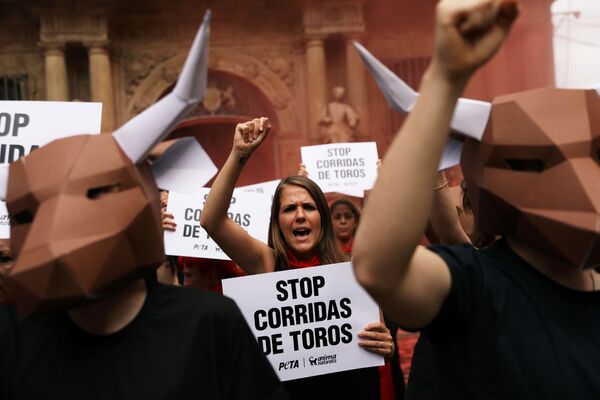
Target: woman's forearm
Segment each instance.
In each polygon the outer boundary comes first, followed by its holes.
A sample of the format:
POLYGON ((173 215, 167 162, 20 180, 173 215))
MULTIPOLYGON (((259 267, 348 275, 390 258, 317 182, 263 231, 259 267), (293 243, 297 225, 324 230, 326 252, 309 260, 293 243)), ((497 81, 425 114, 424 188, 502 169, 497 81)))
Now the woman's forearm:
POLYGON ((205 202, 200 222, 202 227, 209 233, 214 232, 227 218, 227 213, 236 183, 247 159, 239 156, 232 150, 228 158, 216 178, 205 202))

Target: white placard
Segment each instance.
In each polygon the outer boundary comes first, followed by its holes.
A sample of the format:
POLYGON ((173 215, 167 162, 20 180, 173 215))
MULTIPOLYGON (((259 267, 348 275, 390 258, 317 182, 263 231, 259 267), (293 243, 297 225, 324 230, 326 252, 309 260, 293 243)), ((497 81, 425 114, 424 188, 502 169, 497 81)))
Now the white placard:
MULTIPOLYGON (((200 225, 200 220, 205 200, 210 190, 209 188, 203 188, 193 195, 187 195, 174 192, 169 193, 167 211, 173 214, 176 225, 176 232, 165 231, 164 236, 165 251, 167 255, 183 256, 228 260, 230 259, 209 236, 200 225)), ((228 212, 229 216, 253 237, 267 244, 271 200, 271 196, 263 194, 245 192, 236 189, 233 194, 228 212)))
POLYGON ((253 275, 239 278, 226 279, 222 281, 223 293, 235 300, 263 350, 279 377, 283 381, 353 369, 384 365, 383 357, 364 350, 357 343, 357 333, 370 323, 379 321, 379 310, 377 305, 357 282, 349 262, 324 266, 253 275))
POLYGON ((462 152, 463 142, 459 140, 449 137, 446 145, 443 152, 442 157, 438 166, 438 170, 441 171, 456 165, 460 164, 460 161, 462 152))
POLYGON ((218 172, 217 168, 201 145, 192 137, 186 137, 180 139, 165 151, 152 165, 152 169, 157 185, 160 189, 189 194, 195 193, 197 187, 201 187, 211 180, 214 175, 218 172))
POLYGON ((340 143, 301 147, 301 154, 302 162, 305 166, 310 178, 326 193, 333 192, 345 193, 357 197, 363 197, 363 192, 372 188, 377 176, 377 148, 375 142, 364 142, 362 143, 340 143))
POLYGON ((5 201, 0 201, 0 239, 10 239, 10 220, 8 212, 5 201))
MULTIPOLYGON (((56 139, 62 138, 79 134, 96 134, 101 132, 102 103, 70 102, 27 101, 0 101, 0 165, 7 164, 56 139)), ((0 238, 9 238, 10 232, 9 218, 5 203, 1 201, 0 210, 0 238)))
POLYGON ((282 180, 279 179, 255 184, 237 187, 236 189, 247 192, 260 193, 265 194, 270 196, 272 200, 274 194, 277 187, 282 180))

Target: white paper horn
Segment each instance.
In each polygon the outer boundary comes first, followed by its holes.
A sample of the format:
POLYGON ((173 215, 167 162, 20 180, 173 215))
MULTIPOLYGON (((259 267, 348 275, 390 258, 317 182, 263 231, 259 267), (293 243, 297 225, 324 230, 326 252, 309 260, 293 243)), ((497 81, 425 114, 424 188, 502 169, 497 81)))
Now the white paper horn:
POLYGON ((139 163, 145 159, 153 147, 162 140, 180 121, 184 119, 202 98, 205 91, 207 79, 209 25, 211 17, 211 12, 207 10, 202 24, 197 33, 176 85, 172 92, 115 131, 113 135, 123 150, 134 163, 139 163))
MULTIPOLYGON (((419 95, 419 94, 397 76, 360 44, 356 42, 354 44, 362 59, 392 109, 403 112, 410 112, 419 95)), ((476 100, 460 98, 456 106, 451 123, 451 128, 456 132, 475 139, 481 140, 491 112, 491 104, 487 102, 476 100)))

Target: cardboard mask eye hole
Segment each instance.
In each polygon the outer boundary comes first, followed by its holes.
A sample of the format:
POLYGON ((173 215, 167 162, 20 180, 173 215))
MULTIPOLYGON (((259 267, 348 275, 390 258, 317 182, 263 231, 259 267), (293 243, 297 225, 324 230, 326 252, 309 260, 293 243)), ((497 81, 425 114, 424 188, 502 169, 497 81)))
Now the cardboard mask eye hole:
POLYGON ((505 159, 505 163, 506 163, 509 169, 517 171, 532 172, 542 172, 544 169, 544 162, 540 159, 505 159))
POLYGON ((13 223, 17 225, 27 224, 32 222, 33 220, 33 213, 29 210, 25 210, 18 213, 13 216, 13 223))
POLYGON ((119 183, 115 184, 104 186, 88 189, 87 193, 87 197, 93 200, 98 199, 106 195, 111 193, 115 193, 120 191, 120 186, 122 186, 119 183))

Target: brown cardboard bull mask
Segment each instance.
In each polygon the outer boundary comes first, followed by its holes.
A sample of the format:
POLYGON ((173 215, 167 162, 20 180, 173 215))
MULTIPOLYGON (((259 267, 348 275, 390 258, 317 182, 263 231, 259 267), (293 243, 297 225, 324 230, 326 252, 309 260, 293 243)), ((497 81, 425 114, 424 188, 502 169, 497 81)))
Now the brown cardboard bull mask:
POLYGON ((481 141, 467 140, 463 148, 462 165, 478 226, 483 231, 513 237, 576 268, 592 268, 600 265, 600 152, 600 99, 595 90, 542 89, 499 97, 493 103, 491 117, 481 141))
POLYGON ((110 135, 82 135, 56 140, 11 164, 8 179, 5 196, 11 220, 11 246, 16 260, 6 279, 6 287, 11 300, 22 315, 45 310, 72 306, 86 300, 97 298, 159 266, 164 257, 158 190, 146 158, 151 149, 167 135, 172 127, 185 117, 202 97, 206 85, 209 12, 197 34, 177 84, 170 94, 110 135))

